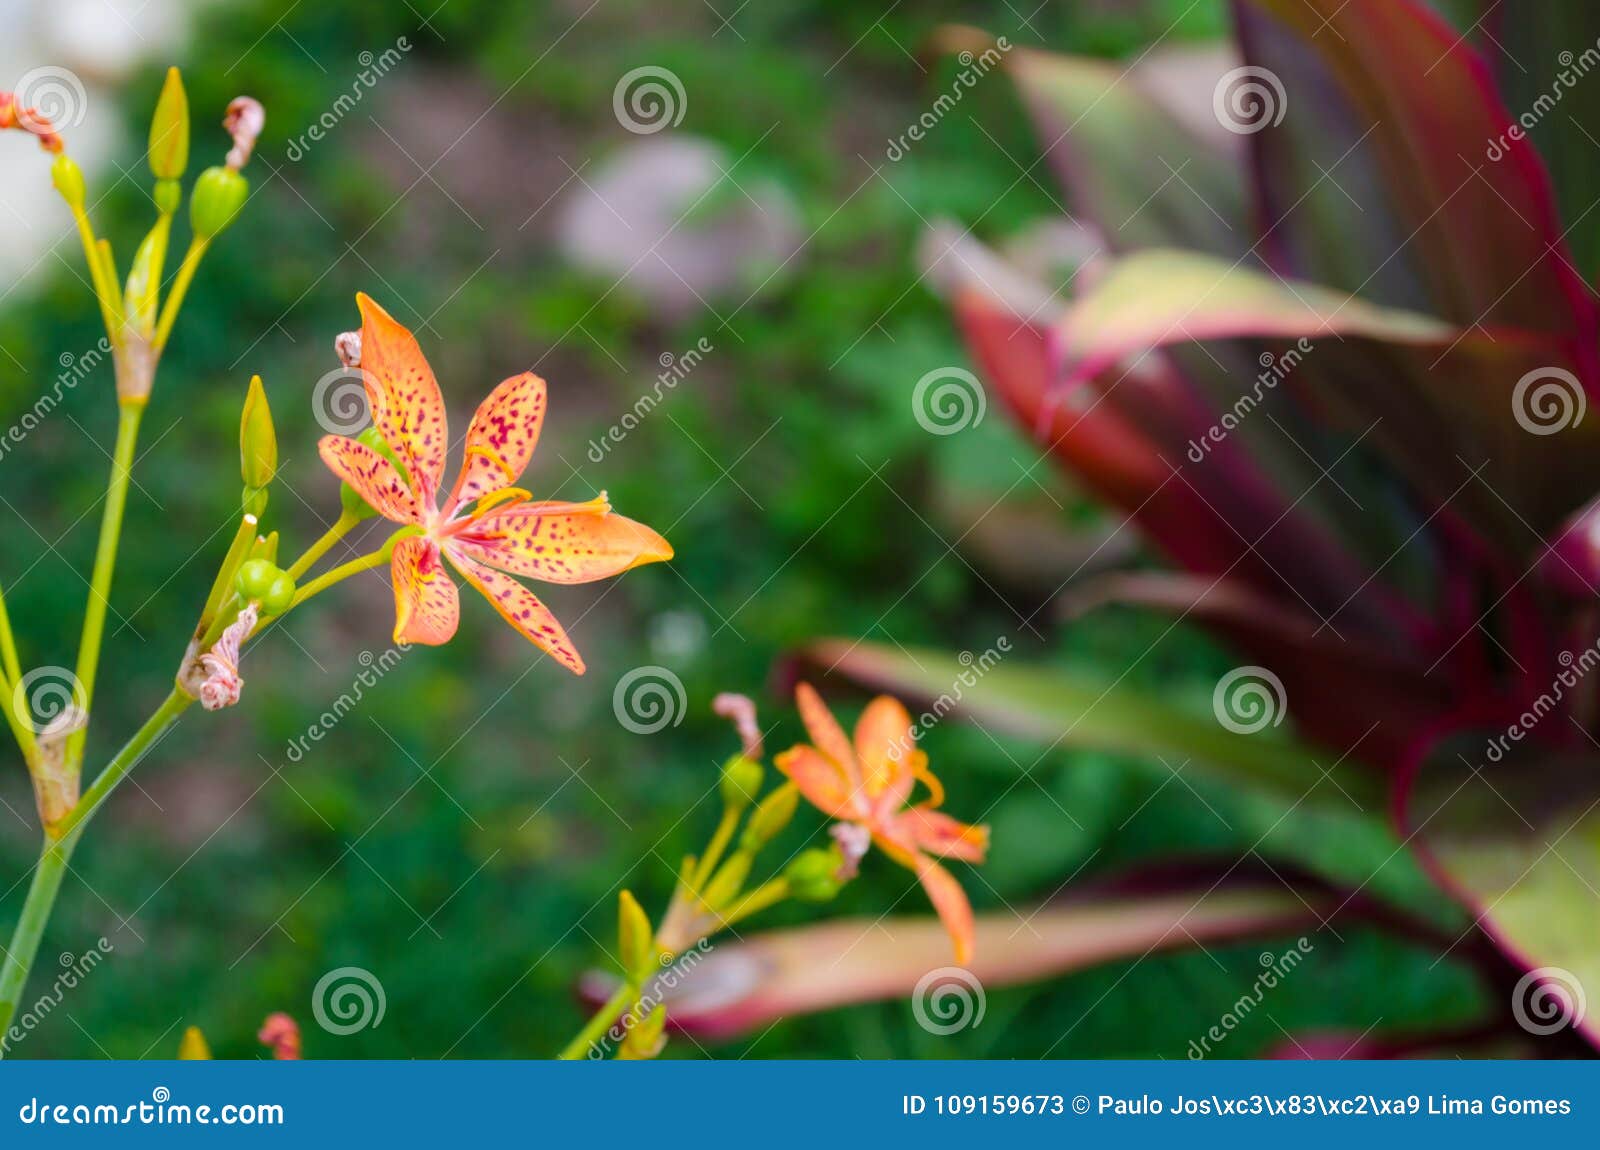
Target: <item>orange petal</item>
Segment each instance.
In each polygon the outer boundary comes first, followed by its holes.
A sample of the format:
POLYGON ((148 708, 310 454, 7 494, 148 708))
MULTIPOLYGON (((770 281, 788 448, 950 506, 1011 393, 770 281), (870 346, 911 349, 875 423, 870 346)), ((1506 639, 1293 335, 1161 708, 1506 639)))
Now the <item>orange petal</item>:
POLYGON ((447 642, 456 632, 459 620, 459 600, 457 588, 440 561, 438 546, 428 538, 417 536, 401 540, 395 547, 392 556, 391 569, 396 605, 395 642, 437 645, 447 642))
POLYGON ((832 759, 842 768, 852 788, 860 785, 859 769, 849 740, 819 695, 809 684, 802 682, 796 686, 796 704, 814 746, 832 759))
POLYGON ((528 589, 511 577, 474 562, 453 547, 448 553, 457 570, 492 603, 503 618, 525 637, 576 674, 584 674, 585 664, 557 619, 528 589))
POLYGON ((319 454, 330 470, 359 494, 372 508, 391 521, 408 524, 420 522, 420 512, 415 497, 393 464, 376 451, 353 439, 337 436, 325 436, 318 443, 319 454))
POLYGON ((854 792, 853 785, 839 765, 812 746, 798 745, 775 756, 774 763, 781 772, 793 782, 808 801, 829 817, 852 821, 860 820, 865 814, 865 800, 854 792))
POLYGON ((907 798, 914 783, 911 762, 914 753, 910 716, 898 700, 886 695, 872 699, 855 726, 854 748, 862 769, 864 786, 869 796, 878 797, 896 783, 895 790, 902 791, 895 805, 907 798))
POLYGON ((468 431, 463 466, 451 499, 451 506, 468 503, 515 483, 529 463, 537 443, 547 402, 546 381, 529 372, 505 380, 496 387, 477 409, 468 431))
POLYGON ((364 293, 358 293, 357 301, 362 317, 361 373, 376 426, 385 441, 408 468, 424 502, 432 504, 441 484, 449 438, 444 403, 437 381, 413 334, 364 293))
POLYGON ((939 811, 920 806, 901 811, 894 819, 896 838, 911 842, 918 848, 934 856, 953 858, 975 863, 983 863, 989 843, 989 828, 985 825, 965 824, 939 811))
POLYGON ((609 512, 603 500, 593 504, 565 505, 522 505, 485 515, 452 539, 452 544, 477 560, 507 572, 560 584, 579 584, 609 577, 638 566, 672 558, 673 548, 655 531, 626 517, 609 512))
POLYGON ((958 965, 969 965, 973 952, 975 929, 973 911, 964 890, 950 872, 931 859, 919 856, 916 868, 918 876, 938 915, 951 937, 954 946, 955 960, 958 965))

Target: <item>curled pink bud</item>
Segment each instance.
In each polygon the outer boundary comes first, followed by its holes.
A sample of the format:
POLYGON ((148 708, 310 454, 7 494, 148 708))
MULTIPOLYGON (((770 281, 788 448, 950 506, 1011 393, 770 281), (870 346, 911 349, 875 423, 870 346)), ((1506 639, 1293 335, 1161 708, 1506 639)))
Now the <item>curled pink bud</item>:
POLYGON ((346 331, 335 337, 334 346, 337 356, 346 369, 357 369, 361 366, 362 350, 361 332, 357 331, 346 331))
POLYGON ((19 106, 16 96, 12 92, 0 91, 0 129, 18 129, 30 132, 37 137, 43 150, 53 153, 62 153, 64 145, 62 138, 55 129, 51 120, 34 108, 19 106))
POLYGON ((267 1017, 257 1035, 258 1041, 271 1048, 275 1060, 300 1060, 302 1048, 301 1034, 297 1022, 285 1012, 275 1012, 267 1017))
POLYGON ((199 685, 197 697, 206 710, 213 711, 234 705, 238 702, 242 691, 243 681, 238 668, 241 644, 253 631, 260 615, 256 603, 249 603, 239 614, 238 618, 225 629, 210 651, 200 656, 200 662, 206 675, 199 685))
POLYGON ((264 127, 265 115, 262 105, 250 96, 239 96, 229 103, 223 126, 233 140, 233 146, 228 153, 225 162, 228 168, 237 172, 248 161, 256 141, 264 127))
POLYGON ((720 693, 714 698, 712 706, 714 713, 733 722, 741 740, 744 755, 755 762, 762 758, 762 737, 758 724, 755 704, 749 697, 735 693, 720 693))

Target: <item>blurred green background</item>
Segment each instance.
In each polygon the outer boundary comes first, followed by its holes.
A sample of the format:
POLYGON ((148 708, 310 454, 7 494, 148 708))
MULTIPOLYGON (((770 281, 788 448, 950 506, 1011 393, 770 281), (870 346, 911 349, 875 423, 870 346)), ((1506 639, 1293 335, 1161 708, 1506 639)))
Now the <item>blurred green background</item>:
MULTIPOLYGON (((383 580, 369 576, 330 592, 249 651, 244 705, 219 717, 190 713, 119 795, 79 852, 30 989, 45 990, 56 957, 108 936, 116 950, 16 1052, 18 1057, 172 1055, 183 1025, 202 1026, 220 1056, 257 1056, 254 1029, 271 1009, 301 1018, 308 1057, 519 1057, 551 1054, 583 1020, 572 985, 611 937, 619 883, 660 911, 675 860, 701 844, 717 818, 713 781, 734 740, 709 705, 719 689, 755 694, 778 750, 801 736, 789 704, 766 690, 775 658, 824 634, 981 651, 1008 635, 1020 659, 1125 667, 1166 625, 1117 612, 1064 628, 1007 548, 1047 549, 1030 535, 967 538, 964 514, 1000 499, 1059 526, 1093 528, 1097 517, 996 411, 963 435, 932 437, 916 423, 908 395, 925 371, 966 361, 943 304, 919 281, 915 247, 931 221, 949 216, 996 240, 1056 211, 1054 189, 1004 79, 982 84, 901 162, 886 164, 883 150, 949 82, 950 67, 919 51, 941 22, 971 22, 1023 44, 1116 56, 1225 34, 1220 3, 924 3, 879 7, 837 2, 642 4, 362 3, 224 4, 204 10, 181 57, 196 123, 191 174, 225 150, 214 122, 231 96, 250 92, 269 109, 247 212, 208 258, 182 317, 144 426, 89 757, 98 763, 163 695, 221 552, 237 492, 236 417, 251 372, 266 377, 284 459, 271 511, 292 555, 337 514, 336 486, 316 458, 311 394, 364 289, 416 330, 440 377, 458 430, 492 383, 531 364, 552 383, 551 414, 527 484, 538 497, 585 498, 604 487, 621 510, 666 532, 678 558, 609 583, 546 594, 591 666, 582 680, 541 659, 468 591, 456 642, 407 654, 325 739, 293 757, 289 746, 388 644, 393 608, 383 580), (687 225, 691 236, 758 187, 783 189, 806 244, 765 286, 666 311, 561 257, 553 240, 564 203, 637 138, 620 128, 611 100, 618 76, 645 63, 670 68, 688 93, 681 131, 719 142, 738 164, 687 225), (381 1027, 338 1038, 311 1023, 310 990, 324 971, 347 964, 377 973, 389 1003, 381 1027), (680 725, 642 736, 618 724, 611 692, 626 671, 650 663, 679 676, 689 703, 680 725), (705 337, 715 350, 597 465, 586 451, 651 385, 662 357, 705 337), (363 52, 382 53, 404 35, 412 50, 300 160, 288 148, 353 82, 363 52)), ((1058 750, 1011 786, 1038 752, 950 722, 924 741, 960 815, 988 812, 996 846, 982 873, 960 868, 978 909, 1032 905, 1081 880, 1178 849, 1245 852, 1275 820, 1218 788, 1175 786, 1163 766, 1058 750)), ((1034 987, 991 991, 984 1025, 946 1038, 924 1033, 902 1001, 833 1011, 707 1049, 715 1057, 1179 1057, 1255 977, 1259 944, 1117 964, 1034 987)), ((0 463, 0 572, 29 664, 71 664, 115 418, 105 369, 0 463)), ((1478 1003, 1467 975, 1360 928, 1344 928, 1227 1041, 1220 1056, 1255 1055, 1290 1031, 1467 1020, 1478 1003)), ((67 242, 7 295, 0 316, 0 422, 15 422, 66 353, 93 346, 98 323, 67 242)), ((125 262, 149 215, 141 143, 162 70, 151 60, 121 95, 126 133, 98 220, 125 262)), ((1182 630, 1163 639, 1130 677, 1204 709, 1225 655, 1182 630)), ((1389 849, 1302 817, 1278 825, 1259 848, 1276 865, 1309 851, 1346 856, 1355 876, 1379 869, 1389 849)), ((0 890, 30 867, 37 842, 22 764, 9 754, 0 790, 0 890)), ((911 876, 877 857, 828 914, 876 913, 907 893, 911 876)), ((1426 903, 1425 885, 1397 859, 1374 888, 1426 903)), ((37 156, 10 151, 8 180, 46 180, 37 156)), ((791 847, 823 833, 809 811, 786 834, 791 847)), ((15 886, 0 905, 9 926, 24 892, 15 886)))

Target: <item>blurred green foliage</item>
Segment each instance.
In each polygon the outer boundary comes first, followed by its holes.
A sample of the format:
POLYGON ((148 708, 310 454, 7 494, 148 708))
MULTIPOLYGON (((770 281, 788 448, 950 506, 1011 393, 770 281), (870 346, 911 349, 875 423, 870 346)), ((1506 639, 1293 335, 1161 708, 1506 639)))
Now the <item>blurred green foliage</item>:
MULTIPOLYGON (((776 750, 800 736, 788 702, 763 693, 774 659, 793 644, 828 633, 979 650, 1010 634, 1021 658, 1081 660, 1120 670, 1165 627, 1119 613, 1063 631, 1045 606, 997 586, 931 504, 943 484, 1000 499, 1008 490, 1082 507, 997 410, 972 433, 937 439, 918 428, 907 396, 926 370, 965 360, 943 306, 918 280, 913 250, 928 221, 951 216, 994 238, 1057 210, 1051 182, 1002 78, 982 86, 899 164, 884 163, 884 144, 920 113, 950 67, 918 54, 935 25, 963 20, 1032 44, 1114 55, 1224 32, 1220 3, 1060 6, 936 2, 879 9, 836 0, 749 4, 723 26, 709 5, 447 3, 325 3, 245 2, 206 10, 183 64, 196 124, 192 168, 218 161, 227 144, 216 124, 229 97, 248 91, 269 109, 245 214, 209 255, 180 322, 149 412, 128 516, 90 758, 97 763, 164 693, 227 536, 237 490, 237 417, 252 372, 266 378, 282 449, 271 519, 293 555, 337 515, 337 488, 315 457, 311 388, 333 365, 331 338, 356 324, 352 293, 366 289, 416 329, 439 374, 458 429, 493 382, 536 361, 553 388, 544 442, 525 483, 540 497, 585 498, 604 486, 622 511, 666 531, 677 561, 545 597, 570 626, 592 669, 579 681, 540 657, 466 591, 461 635, 445 650, 411 650, 325 739, 290 748, 388 643, 393 611, 383 581, 369 577, 329 593, 249 651, 244 704, 221 717, 191 713, 125 787, 78 854, 32 986, 46 989, 54 956, 108 936, 116 950, 16 1056, 171 1056, 184 1024, 203 1026, 220 1057, 254 1055, 253 1030, 270 1009, 300 1017, 309 1057, 514 1057, 552 1053, 582 1021, 571 987, 611 936, 616 888, 626 884, 658 912, 678 857, 702 843, 716 817, 716 771, 735 740, 708 707, 718 689, 757 694, 776 750), (683 127, 744 156, 736 176, 777 179, 796 201, 810 243, 768 292, 666 325, 609 285, 565 268, 549 244, 549 218, 579 173, 631 140, 611 114, 615 78, 644 62, 672 68, 690 96, 683 127), (310 1019, 311 986, 343 964, 377 973, 389 1001, 381 1027, 341 1039, 310 1019), (611 689, 624 672, 650 662, 680 675, 690 704, 681 725, 638 736, 614 720, 611 689), (716 352, 599 466, 583 452, 655 378, 657 358, 705 335, 716 352), (351 84, 364 52, 380 53, 405 35, 413 50, 298 163, 287 148, 351 84)), ((988 814, 997 843, 989 867, 961 872, 979 909, 1038 902, 1080 877, 1181 850, 1332 853, 1359 876, 1381 866, 1388 848, 1304 819, 1275 828, 1245 800, 1197 784, 1204 802, 1159 766, 1008 744, 948 723, 925 740, 958 815, 988 814)), ((945 1039, 924 1034, 899 1002, 787 1022, 716 1056, 1178 1056, 1254 978, 1258 946, 1144 958, 1034 987, 993 992, 983 1026, 945 1039)), ((0 573, 31 664, 71 663, 114 423, 109 370, 101 370, 0 464, 0 573)), ((1221 1053, 1250 1055, 1303 1027, 1388 1028, 1465 1018, 1475 1002, 1469 979, 1399 944, 1353 927, 1326 941, 1221 1053)), ((94 346, 97 319, 65 244, 0 309, 0 415, 9 425, 58 370, 58 356, 94 346)), ((154 61, 126 94, 126 178, 96 181, 96 219, 124 262, 150 208, 139 146, 162 73, 154 61)), ((1135 665, 1129 679, 1204 702, 1223 656, 1191 635, 1176 634, 1135 665)), ((19 764, 4 773, 0 865, 8 886, 33 860, 31 804, 19 764)), ((907 893, 908 874, 875 859, 829 913, 877 913, 907 893)), ((821 832, 809 811, 786 834, 790 850, 821 832)), ((0 903, 8 923, 23 897, 20 883, 0 903)), ((1378 883, 1417 895, 1415 875, 1378 883)), ((48 179, 43 162, 12 178, 48 179)))

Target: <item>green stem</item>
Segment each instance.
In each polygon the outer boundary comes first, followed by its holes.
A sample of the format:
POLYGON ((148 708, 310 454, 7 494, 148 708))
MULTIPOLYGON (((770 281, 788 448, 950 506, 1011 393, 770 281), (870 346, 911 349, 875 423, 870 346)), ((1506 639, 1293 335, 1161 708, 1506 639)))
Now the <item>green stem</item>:
POLYGON ((724 812, 704 855, 697 867, 691 874, 690 889, 697 896, 704 890, 733 835, 737 827, 742 811, 728 807, 724 812))
POLYGON ((234 538, 218 572, 201 614, 197 630, 203 633, 208 629, 233 590, 234 577, 256 539, 257 517, 251 514, 244 514, 234 538))
POLYGON ((575 1060, 583 1058, 590 1047, 609 1030, 619 1016, 633 1004, 636 988, 625 982, 590 1019, 580 1031, 557 1056, 559 1060, 575 1060))
MULTIPOLYGON (((124 404, 119 407, 118 430, 86 610, 75 676, 81 687, 84 710, 90 712, 111 586, 143 408, 143 404, 124 404)), ((66 761, 69 771, 81 763, 87 731, 86 726, 70 735, 66 750, 66 761)))
POLYGON ((381 566, 389 561, 389 556, 385 548, 332 569, 299 588, 290 606, 290 610, 300 605, 325 589, 355 574, 381 566))
POLYGON ((27 896, 0 973, 0 1057, 4 1053, 10 1026, 67 869, 68 861, 76 844, 77 835, 46 842, 37 862, 27 896))
POLYGON ((86 262, 108 336, 114 342, 118 339, 119 331, 113 311, 113 299, 115 295, 115 285, 107 280, 97 241, 86 212, 80 207, 74 207, 72 211, 84 249, 86 262))
POLYGON ((176 274, 159 318, 153 339, 153 345, 158 355, 165 346, 187 292, 209 243, 208 239, 194 238, 191 243, 176 274))
POLYGON ((752 915, 769 908, 787 898, 790 892, 787 878, 778 877, 771 880, 755 890, 745 895, 720 915, 719 929, 728 927, 752 915))
POLYGON ((297 580, 303 575, 333 546, 359 524, 360 520, 348 512, 342 512, 338 520, 287 569, 287 575, 297 580))
POLYGON ((3 589, 0 589, 0 666, 13 683, 21 680, 22 674, 13 632, 5 602, 3 589))
POLYGON ((50 832, 58 840, 64 840, 75 832, 94 815, 109 795, 161 735, 173 725, 194 700, 176 687, 99 774, 74 807, 50 832))

